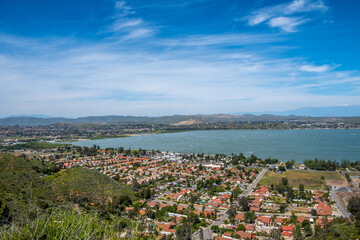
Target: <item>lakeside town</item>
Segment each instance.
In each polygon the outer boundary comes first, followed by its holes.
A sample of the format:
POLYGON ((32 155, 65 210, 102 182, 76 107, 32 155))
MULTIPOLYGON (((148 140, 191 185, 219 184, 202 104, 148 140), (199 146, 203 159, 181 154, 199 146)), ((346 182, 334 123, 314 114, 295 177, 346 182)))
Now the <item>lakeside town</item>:
MULTIPOLYGON (((350 199, 360 196, 359 181, 356 171, 357 164, 340 165, 333 171, 313 171, 310 164, 319 164, 315 161, 297 165, 294 161, 280 162, 276 159, 260 159, 253 155, 246 157, 242 154, 229 156, 222 154, 214 155, 175 153, 117 148, 101 149, 97 146, 89 147, 70 147, 66 145, 54 148, 17 150, 13 152, 16 156, 29 157, 59 166, 60 172, 80 168, 87 168, 101 173, 133 190, 139 200, 125 206, 122 213, 130 219, 142 218, 141 236, 154 236, 158 239, 217 239, 221 240, 240 239, 303 239, 315 236, 333 221, 349 221, 351 214, 348 210, 350 199)), ((121 234, 122 238, 128 239, 131 233, 125 230, 121 234)))

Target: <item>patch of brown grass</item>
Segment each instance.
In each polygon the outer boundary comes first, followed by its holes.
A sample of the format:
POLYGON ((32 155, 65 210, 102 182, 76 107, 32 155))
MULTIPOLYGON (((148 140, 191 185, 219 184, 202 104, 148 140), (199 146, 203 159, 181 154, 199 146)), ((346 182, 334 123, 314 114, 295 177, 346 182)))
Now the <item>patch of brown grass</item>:
POLYGON ((290 185, 296 187, 302 184, 306 187, 304 188, 310 189, 319 190, 324 188, 325 182, 320 178, 324 177, 325 181, 336 181, 339 183, 343 183, 344 180, 341 175, 337 172, 324 172, 302 171, 288 171, 285 173, 275 173, 270 171, 266 173, 266 174, 260 182, 260 184, 269 186, 272 184, 276 185, 280 183, 282 178, 287 177, 290 185))

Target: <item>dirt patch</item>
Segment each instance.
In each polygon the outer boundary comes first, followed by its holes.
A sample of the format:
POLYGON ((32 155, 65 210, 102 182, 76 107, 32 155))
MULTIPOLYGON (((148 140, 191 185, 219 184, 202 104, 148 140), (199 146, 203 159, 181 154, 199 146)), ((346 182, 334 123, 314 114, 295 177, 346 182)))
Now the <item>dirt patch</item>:
POLYGON ((176 126, 188 125, 192 125, 197 123, 197 121, 193 119, 189 119, 189 120, 182 121, 174 124, 170 124, 176 126))
POLYGON ((336 192, 336 193, 338 197, 341 202, 341 204, 345 207, 347 206, 349 201, 351 197, 357 196, 360 197, 360 193, 348 192, 336 192))
POLYGON ((360 185, 360 179, 357 177, 351 177, 351 178, 353 182, 356 187, 360 186, 359 183, 360 185))
POLYGON ((326 179, 325 181, 327 186, 328 185, 341 186, 345 187, 349 187, 349 183, 347 181, 343 176, 339 174, 339 176, 343 179, 341 180, 334 180, 326 179))

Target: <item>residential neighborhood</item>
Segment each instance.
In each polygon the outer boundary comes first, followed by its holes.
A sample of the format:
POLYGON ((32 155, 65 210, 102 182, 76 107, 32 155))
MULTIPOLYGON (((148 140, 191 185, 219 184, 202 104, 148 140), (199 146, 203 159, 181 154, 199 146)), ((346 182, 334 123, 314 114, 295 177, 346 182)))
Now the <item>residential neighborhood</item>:
MULTIPOLYGON (((316 228, 322 226, 334 218, 343 216, 327 191, 305 189, 302 184, 293 188, 285 177, 278 186, 266 186, 259 184, 269 167, 276 169, 281 169, 281 163, 264 165, 254 163, 252 166, 235 166, 228 164, 231 159, 224 156, 221 162, 205 155, 190 157, 186 154, 140 150, 136 156, 107 150, 97 150, 96 156, 69 156, 55 159, 62 169, 78 167, 86 167, 103 173, 115 180, 125 184, 139 193, 140 201, 134 205, 125 207, 125 212, 129 217, 140 216, 144 218, 144 234, 157 232, 160 239, 176 239, 177 229, 187 223, 191 223, 192 239, 266 239, 271 236, 278 236, 284 239, 294 239, 299 232, 308 236, 312 235, 316 228)), ((45 161, 54 161, 47 157, 45 161)))

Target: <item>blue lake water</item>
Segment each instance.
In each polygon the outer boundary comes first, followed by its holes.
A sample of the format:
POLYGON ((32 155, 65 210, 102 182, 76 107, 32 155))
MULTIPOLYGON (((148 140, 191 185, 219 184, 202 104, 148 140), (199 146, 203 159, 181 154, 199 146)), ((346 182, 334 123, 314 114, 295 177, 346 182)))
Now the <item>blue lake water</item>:
POLYGON ((136 149, 140 148, 144 149, 176 152, 193 153, 210 153, 208 154, 222 153, 229 154, 242 152, 247 156, 254 154, 262 158, 277 158, 282 161, 287 161, 293 159, 300 163, 306 159, 313 159, 316 157, 320 159, 340 160, 347 159, 353 161, 360 160, 360 129, 353 129, 349 130, 337 129, 333 130, 327 129, 315 129, 307 130, 229 130, 197 131, 162 134, 137 136, 124 138, 113 138, 98 140, 90 140, 75 142, 71 144, 82 146, 91 146, 95 144, 103 148, 110 147, 116 148, 120 147, 136 149))

